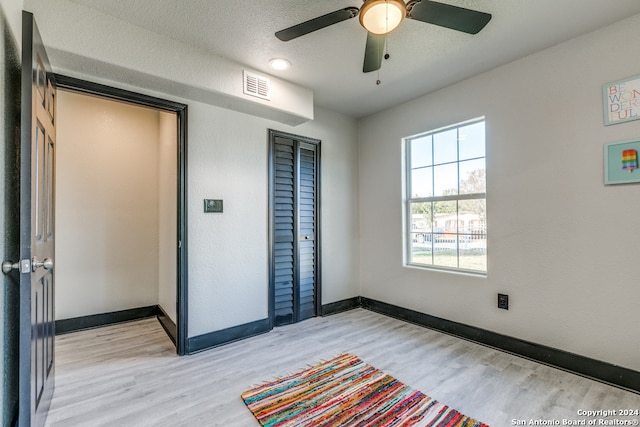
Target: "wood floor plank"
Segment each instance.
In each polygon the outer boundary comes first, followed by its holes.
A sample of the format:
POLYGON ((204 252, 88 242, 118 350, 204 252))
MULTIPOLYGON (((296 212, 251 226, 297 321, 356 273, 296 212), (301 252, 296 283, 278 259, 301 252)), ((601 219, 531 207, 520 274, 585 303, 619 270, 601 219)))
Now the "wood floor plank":
POLYGON ((356 354, 366 362, 440 401, 496 427, 513 425, 512 420, 563 419, 586 419, 577 414, 578 410, 640 408, 640 395, 610 386, 477 344, 361 309, 315 319, 279 328, 268 333, 189 356, 176 357, 174 347, 156 319, 147 319, 63 335, 56 338, 56 388, 47 422, 48 426, 196 426, 252 427, 259 425, 240 399, 240 394, 251 387, 346 352, 356 354))

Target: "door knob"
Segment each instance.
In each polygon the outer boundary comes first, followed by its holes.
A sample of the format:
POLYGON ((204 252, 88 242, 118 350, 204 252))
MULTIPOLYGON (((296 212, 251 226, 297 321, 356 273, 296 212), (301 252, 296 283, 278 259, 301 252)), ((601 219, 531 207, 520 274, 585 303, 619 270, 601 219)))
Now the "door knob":
POLYGON ((44 261, 39 261, 37 257, 34 256, 32 259, 32 271, 35 272, 38 268, 42 267, 46 270, 51 270, 53 267, 53 261, 51 258, 47 257, 42 260, 44 261))
POLYGON ((20 273, 31 273, 31 264, 29 259, 25 259, 15 263, 11 261, 6 261, 2 263, 2 270, 4 274, 8 274, 10 272, 15 269, 20 271, 20 273))
POLYGON ((7 274, 14 269, 19 269, 20 265, 20 263, 14 263, 11 261, 6 261, 2 263, 2 269, 3 273, 7 274))

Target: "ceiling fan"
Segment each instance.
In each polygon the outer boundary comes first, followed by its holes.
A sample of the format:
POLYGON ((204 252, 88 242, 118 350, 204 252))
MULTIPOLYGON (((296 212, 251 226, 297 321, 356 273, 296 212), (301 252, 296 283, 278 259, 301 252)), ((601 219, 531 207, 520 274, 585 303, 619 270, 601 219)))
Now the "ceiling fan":
POLYGON ((491 14, 428 0, 410 0, 406 3, 402 0, 364 0, 362 7, 347 7, 298 24, 275 33, 276 37, 283 41, 288 41, 315 31, 358 16, 360 23, 368 32, 365 50, 363 73, 379 70, 381 66, 386 35, 398 27, 405 17, 411 19, 452 29, 470 34, 476 34, 485 27, 491 18, 491 14))

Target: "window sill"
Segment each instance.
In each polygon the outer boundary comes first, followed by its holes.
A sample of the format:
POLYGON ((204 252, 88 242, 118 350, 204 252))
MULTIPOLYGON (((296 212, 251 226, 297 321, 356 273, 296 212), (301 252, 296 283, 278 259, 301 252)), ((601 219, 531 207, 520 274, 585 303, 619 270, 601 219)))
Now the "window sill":
POLYGON ((426 265, 422 264, 406 263, 402 267, 413 269, 427 271, 439 272, 480 278, 487 278, 487 273, 478 271, 458 269, 426 265))

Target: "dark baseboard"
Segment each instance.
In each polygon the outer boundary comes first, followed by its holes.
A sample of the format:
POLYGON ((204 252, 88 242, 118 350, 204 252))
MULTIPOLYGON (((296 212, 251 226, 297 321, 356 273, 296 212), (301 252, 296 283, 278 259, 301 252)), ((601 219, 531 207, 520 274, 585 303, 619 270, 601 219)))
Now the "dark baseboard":
MULTIPOLYGON (((354 297, 322 306, 322 316, 326 316, 360 307, 395 318, 452 335, 577 374, 640 394, 640 372, 576 354, 456 322, 364 297, 354 297)), ((128 321, 157 316, 161 324, 175 344, 177 327, 158 305, 114 312, 55 321, 56 335, 128 321)), ((269 318, 193 337, 187 339, 187 355, 242 339, 268 332, 272 328, 269 318)))
POLYGON ((382 302, 362 297, 361 302, 363 308, 405 321, 429 328, 472 341, 548 365, 634 392, 640 393, 640 372, 550 347, 499 334, 494 332, 452 321, 382 302))
POLYGON ((156 316, 159 314, 159 307, 156 305, 150 306, 112 312, 59 320, 55 320, 55 331, 56 335, 64 334, 81 330, 94 328, 122 322, 131 321, 156 316))
POLYGON ((362 306, 361 297, 354 297, 351 298, 335 302, 323 305, 322 304, 321 316, 326 316, 336 314, 342 312, 351 310, 362 306))
POLYGON ((172 341, 174 345, 177 345, 177 326, 173 321, 166 313, 161 306, 158 306, 158 312, 157 316, 158 320, 165 331, 169 337, 172 341))
POLYGON ((269 318, 264 319, 233 327, 193 337, 188 338, 187 343, 187 354, 192 354, 218 346, 242 339, 268 332, 271 328, 271 323, 269 318))

